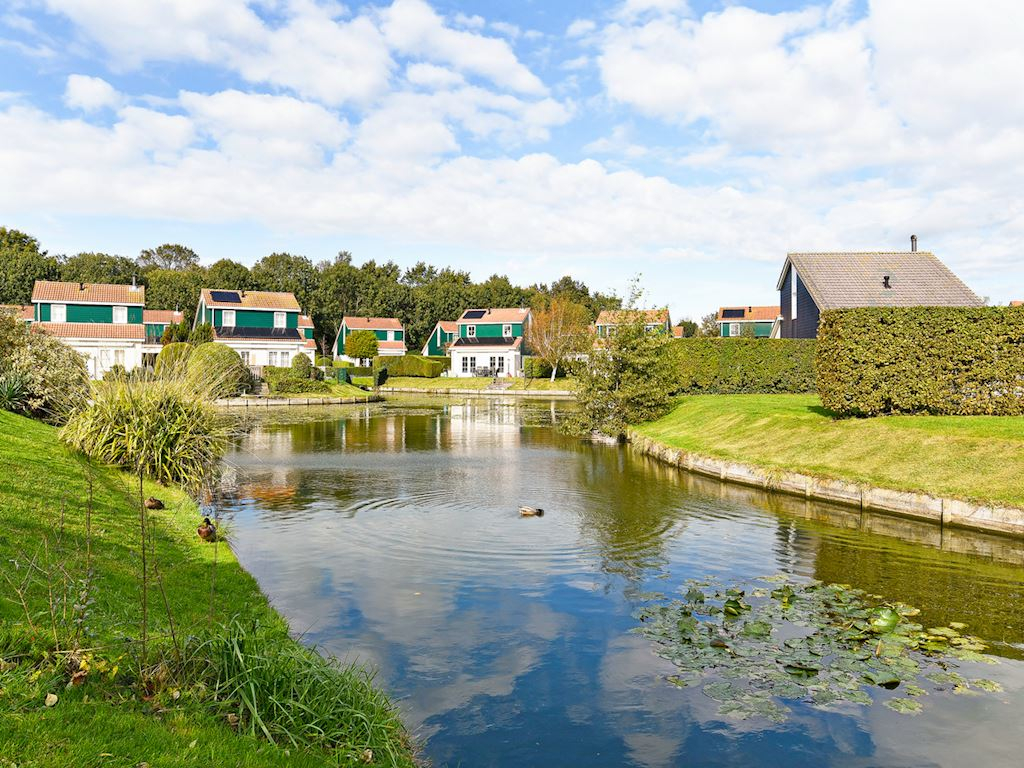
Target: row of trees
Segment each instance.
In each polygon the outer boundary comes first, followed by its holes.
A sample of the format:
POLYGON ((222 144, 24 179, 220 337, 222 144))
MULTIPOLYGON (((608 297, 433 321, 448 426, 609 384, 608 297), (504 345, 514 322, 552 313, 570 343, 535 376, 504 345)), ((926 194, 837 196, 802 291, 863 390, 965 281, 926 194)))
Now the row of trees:
POLYGON ((182 245, 168 244, 142 251, 136 259, 103 253, 85 252, 70 256, 54 256, 41 249, 37 239, 26 233, 0 227, 0 303, 21 304, 29 302, 35 280, 111 283, 130 283, 133 277, 146 286, 147 309, 180 309, 188 322, 193 318, 201 288, 282 291, 292 292, 315 324, 318 343, 324 351, 332 343, 343 315, 399 317, 405 324, 410 350, 422 344, 438 320, 455 319, 468 307, 543 306, 555 296, 583 307, 590 323, 601 310, 620 308, 621 300, 613 295, 590 291, 584 283, 567 276, 549 285, 535 284, 525 288, 496 273, 483 282, 474 282, 466 271, 431 266, 423 262, 404 270, 394 262, 379 263, 372 260, 357 266, 349 252, 341 251, 335 259, 314 264, 308 257, 286 253, 272 253, 249 267, 225 258, 204 267, 195 251, 182 245))

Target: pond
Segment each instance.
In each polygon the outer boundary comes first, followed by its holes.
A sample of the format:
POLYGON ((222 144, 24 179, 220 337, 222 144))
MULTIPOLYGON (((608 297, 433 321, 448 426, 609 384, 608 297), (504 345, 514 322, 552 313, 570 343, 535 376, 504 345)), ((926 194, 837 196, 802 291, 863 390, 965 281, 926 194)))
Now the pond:
POLYGON ((842 766, 1019 765, 1024 746, 1020 715, 1024 708, 1024 542, 953 531, 718 483, 673 470, 624 448, 584 443, 564 437, 554 428, 564 404, 467 401, 386 404, 325 411, 288 423, 262 423, 249 430, 229 455, 218 510, 230 522, 234 551, 298 634, 327 653, 372 665, 434 765, 489 766, 842 766), (962 663, 966 673, 1000 682, 1003 692, 983 695, 931 695, 920 715, 899 714, 883 706, 842 705, 825 710, 796 702, 787 721, 726 718, 700 688, 677 688, 666 680, 676 671, 636 629, 638 611, 662 595, 677 596, 688 579, 709 577, 732 584, 778 573, 845 584, 920 607, 925 627, 961 621, 990 644, 1000 664, 962 663), (520 505, 542 507, 544 517, 521 518, 520 505))

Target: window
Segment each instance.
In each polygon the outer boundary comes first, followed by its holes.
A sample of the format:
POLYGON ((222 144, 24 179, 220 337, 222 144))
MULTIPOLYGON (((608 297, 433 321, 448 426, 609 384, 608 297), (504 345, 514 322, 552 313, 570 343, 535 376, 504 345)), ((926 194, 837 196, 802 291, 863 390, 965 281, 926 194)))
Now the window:
POLYGON ((125 362, 125 351, 122 349, 115 349, 114 352, 114 363, 123 367, 125 362))
MULTIPOLYGON (((499 373, 503 373, 505 370, 505 357, 500 355, 497 359, 496 371, 499 373)), ((496 368, 493 362, 492 363, 492 368, 496 368)))
POLYGON ((797 320, 797 287, 798 275, 795 268, 791 268, 791 288, 790 292, 791 304, 791 320, 797 320))
POLYGON ((50 321, 56 323, 62 323, 66 322, 66 310, 67 308, 65 304, 51 304, 51 316, 50 321))
POLYGON ((236 323, 236 314, 235 310, 222 310, 222 326, 234 327, 236 323))
POLYGON ((476 325, 468 325, 466 330, 467 332, 467 337, 474 338, 476 335, 476 325))
POLYGON ((285 312, 274 312, 274 328, 286 328, 286 320, 287 316, 285 312))
POLYGON ((507 338, 512 336, 512 324, 504 324, 502 327, 502 335, 507 338))
POLYGON ((741 335, 741 327, 739 323, 729 323, 729 333, 730 337, 737 337, 741 335))
POLYGON ((275 351, 270 351, 268 354, 268 361, 269 366, 277 366, 278 362, 278 353, 275 351))
POLYGON ((127 306, 113 306, 113 323, 118 324, 125 324, 128 322, 127 311, 127 306))
POLYGON ((250 352, 246 350, 244 351, 240 351, 241 362, 242 361, 244 365, 248 366, 250 363, 250 352))
POLYGON ((282 351, 280 354, 281 366, 284 367, 288 366, 289 362, 289 353, 286 351, 282 351))
POLYGON ((497 368, 497 358, 494 356, 490 356, 489 362, 490 364, 490 368, 493 373, 497 368))
POLYGON ((477 358, 474 356, 469 357, 469 366, 471 370, 475 372, 477 365, 477 358))
POLYGON ((469 373, 469 358, 464 355, 461 359, 461 373, 469 373))

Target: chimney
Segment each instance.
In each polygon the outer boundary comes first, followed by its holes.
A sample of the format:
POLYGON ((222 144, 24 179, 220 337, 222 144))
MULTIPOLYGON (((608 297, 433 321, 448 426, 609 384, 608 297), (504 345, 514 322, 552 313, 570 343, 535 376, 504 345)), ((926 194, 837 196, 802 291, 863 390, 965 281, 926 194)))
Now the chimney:
POLYGON ((83 291, 85 290, 85 286, 84 282, 80 282, 79 285, 79 291, 83 291))
POLYGON ((131 289, 132 290, 134 291, 138 289, 136 275, 133 274, 131 289))
POLYGON ((911 239, 911 252, 917 252, 917 236, 912 234, 911 239))

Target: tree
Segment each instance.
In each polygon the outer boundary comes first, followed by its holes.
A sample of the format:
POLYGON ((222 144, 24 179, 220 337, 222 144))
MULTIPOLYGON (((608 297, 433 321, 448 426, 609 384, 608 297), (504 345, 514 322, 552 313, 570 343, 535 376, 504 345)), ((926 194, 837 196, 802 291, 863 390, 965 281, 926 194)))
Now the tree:
POLYGON ((678 324, 682 331, 682 337, 687 338, 696 336, 698 331, 698 324, 689 319, 680 320, 678 324))
POLYGON ((197 345, 201 345, 209 343, 213 341, 213 327, 208 323, 200 323, 191 331, 188 337, 189 344, 197 345))
POLYGON ((181 342, 187 342, 191 334, 190 326, 188 322, 183 320, 182 322, 169 324, 165 327, 160 339, 160 343, 165 346, 171 344, 181 342))
POLYGON ((555 379, 559 366, 567 360, 582 354, 592 345, 593 339, 589 330, 590 316, 586 307, 563 297, 555 297, 544 307, 534 309, 526 329, 525 339, 530 352, 544 360, 552 367, 551 380, 555 379))
POLYGON ((529 290, 512 285, 507 276, 492 275, 487 281, 476 286, 474 306, 482 308, 513 307, 527 306, 532 298, 529 290))
POLYGON ((206 268, 206 287, 234 290, 249 290, 254 288, 249 268, 244 265, 228 259, 221 259, 206 268))
POLYGON ((60 279, 68 282, 129 284, 139 271, 138 265, 132 260, 126 257, 94 252, 84 252, 64 259, 60 266, 60 279))
POLYGON ((362 362, 367 359, 372 359, 377 355, 378 349, 378 341, 374 332, 369 330, 353 331, 345 340, 345 355, 351 358, 356 359, 362 362))
POLYGON ((715 337, 720 336, 721 332, 717 321, 718 317, 717 313, 709 313, 701 318, 696 335, 703 337, 715 337))
POLYGON ((250 272, 255 289, 265 291, 292 292, 302 308, 307 311, 315 297, 321 274, 307 257, 279 252, 265 257, 255 263, 250 272))
POLYGON ((26 304, 30 302, 35 280, 58 280, 58 263, 56 259, 47 255, 45 251, 40 251, 38 241, 32 236, 17 230, 0 227, 0 303, 17 304, 26 304))
POLYGON ((192 318, 195 313, 201 289, 206 286, 206 272, 201 266, 184 270, 165 269, 161 268, 149 270, 145 276, 147 309, 180 310, 186 319, 192 318))
POLYGON ((155 248, 142 250, 137 260, 138 266, 144 270, 155 269, 184 270, 195 268, 199 266, 199 257, 191 248, 178 244, 163 244, 155 248))

